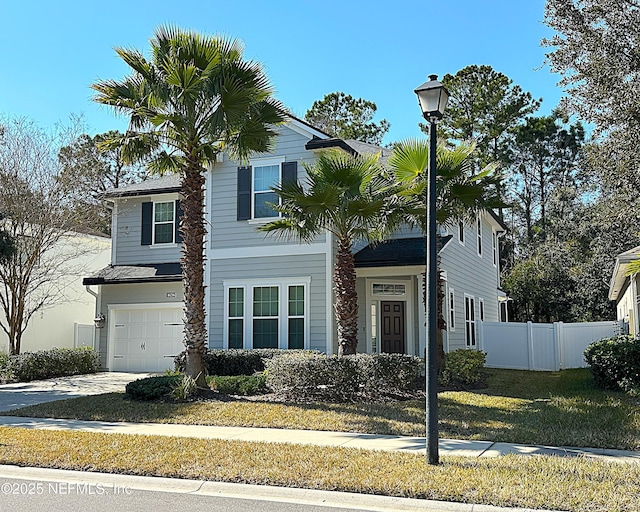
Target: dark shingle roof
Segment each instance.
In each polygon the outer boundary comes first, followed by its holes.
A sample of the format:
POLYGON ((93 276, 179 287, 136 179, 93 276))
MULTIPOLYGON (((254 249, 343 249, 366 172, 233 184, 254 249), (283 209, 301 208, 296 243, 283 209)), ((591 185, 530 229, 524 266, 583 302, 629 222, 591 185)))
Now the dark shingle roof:
POLYGON ((178 281, 182 281, 182 272, 180 263, 161 263, 159 264, 137 265, 133 266, 123 265, 111 265, 101 270, 94 275, 83 279, 83 285, 95 285, 125 283, 138 283, 157 282, 178 281))
MULTIPOLYGON (((383 267, 425 265, 426 260, 425 251, 425 238, 407 238, 395 239, 380 243, 373 246, 369 245, 359 251, 355 255, 355 267, 360 268, 383 267)), ((440 238, 440 247, 443 248, 451 240, 452 236, 448 235, 440 238)))
POLYGON ((105 198, 146 195, 151 193, 156 194, 160 193, 179 192, 181 188, 180 185, 180 176, 176 174, 171 174, 160 177, 149 179, 141 182, 105 191, 101 196, 105 198))

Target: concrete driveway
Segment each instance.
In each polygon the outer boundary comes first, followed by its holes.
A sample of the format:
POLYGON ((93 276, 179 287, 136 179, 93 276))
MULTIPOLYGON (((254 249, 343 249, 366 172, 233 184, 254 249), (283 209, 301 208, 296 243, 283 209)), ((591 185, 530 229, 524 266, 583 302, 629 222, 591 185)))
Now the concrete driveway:
POLYGON ((113 392, 123 392, 127 383, 137 379, 147 377, 154 374, 144 373, 101 372, 101 373, 58 378, 46 380, 21 383, 17 383, 0 385, 0 411, 6 411, 34 404, 77 397, 113 392))

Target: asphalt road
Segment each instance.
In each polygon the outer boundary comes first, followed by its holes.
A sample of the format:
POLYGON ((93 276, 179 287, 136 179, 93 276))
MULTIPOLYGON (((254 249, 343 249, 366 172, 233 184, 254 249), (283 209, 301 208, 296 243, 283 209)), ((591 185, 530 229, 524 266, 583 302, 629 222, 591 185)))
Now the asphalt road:
POLYGON ((366 512, 372 509, 337 508, 310 504, 280 502, 218 496, 206 496, 178 493, 118 488, 108 484, 104 486, 65 482, 30 481, 0 478, 0 512, 28 512, 39 511, 74 512, 112 512, 116 510, 131 512, 142 512, 172 510, 188 510, 192 512, 256 512, 366 512))

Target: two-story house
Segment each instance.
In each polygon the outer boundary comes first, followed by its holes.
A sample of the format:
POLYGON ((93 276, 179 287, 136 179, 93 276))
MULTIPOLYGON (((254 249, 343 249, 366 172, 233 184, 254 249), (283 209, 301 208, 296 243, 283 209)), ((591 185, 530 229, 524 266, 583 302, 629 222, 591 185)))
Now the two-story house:
MULTIPOLYGON (((205 251, 205 272, 208 338, 209 348, 306 348, 334 354, 337 350, 332 291, 335 242, 329 233, 306 245, 259 233, 255 228, 279 215, 268 205, 278 200, 270 187, 283 180, 295 179, 305 183, 304 162, 313 162, 319 150, 331 147, 354 153, 381 151, 386 158, 388 150, 355 141, 336 139, 293 117, 279 129, 274 149, 268 154, 259 154, 243 165, 224 156, 209 169, 206 182, 206 217, 208 233, 205 251)), ((169 176, 113 190, 104 196, 113 206, 112 264, 95 275, 84 279, 85 285, 98 287, 98 308, 106 320, 97 337, 103 366, 116 371, 154 371, 172 367, 172 358, 182 350, 182 287, 179 261, 181 240, 177 229, 180 212, 178 177, 169 176)), ((376 247, 355 247, 360 323, 359 351, 368 352, 397 352, 422 355, 425 345, 422 275, 424 271, 424 240, 419 233, 407 231, 376 247)), ((484 212, 473 226, 464 226, 461 232, 449 237, 440 254, 447 281, 447 348, 475 347, 475 320, 499 320, 499 290, 498 235, 505 229, 494 215, 484 212)))

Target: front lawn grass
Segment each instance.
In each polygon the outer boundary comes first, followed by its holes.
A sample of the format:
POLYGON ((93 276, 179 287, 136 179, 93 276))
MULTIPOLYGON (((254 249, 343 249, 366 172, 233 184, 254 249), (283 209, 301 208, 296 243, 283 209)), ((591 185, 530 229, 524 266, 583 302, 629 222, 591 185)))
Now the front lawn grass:
MULTIPOLYGON (((640 399, 618 392, 599 390, 592 386, 590 373, 585 368, 558 372, 533 372, 510 370, 488 370, 488 388, 465 392, 446 391, 439 394, 440 437, 532 444, 640 450, 640 399)), ((385 404, 291 404, 243 400, 185 403, 130 401, 122 394, 105 394, 37 405, 2 414, 105 421, 151 422, 306 429, 418 436, 425 434, 425 401, 410 401, 385 404)))
POLYGON ((352 449, 150 436, 38 430, 0 427, 0 464, 6 464, 165 477, 197 479, 341 491, 505 506, 577 511, 636 511, 640 494, 640 465, 612 463, 579 458, 509 456, 483 459, 445 458, 440 466, 429 466, 422 455, 352 449))

